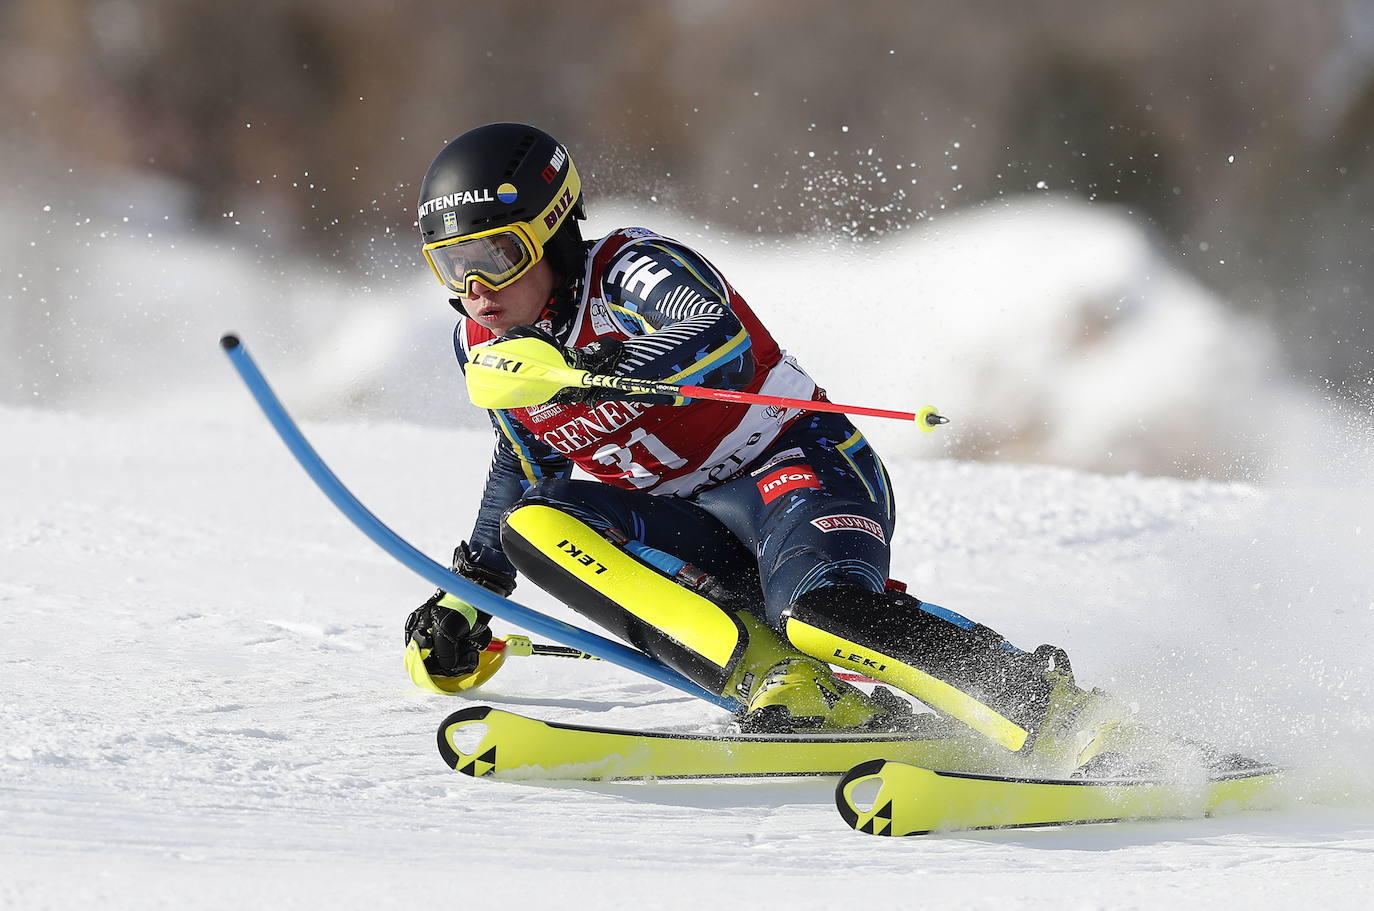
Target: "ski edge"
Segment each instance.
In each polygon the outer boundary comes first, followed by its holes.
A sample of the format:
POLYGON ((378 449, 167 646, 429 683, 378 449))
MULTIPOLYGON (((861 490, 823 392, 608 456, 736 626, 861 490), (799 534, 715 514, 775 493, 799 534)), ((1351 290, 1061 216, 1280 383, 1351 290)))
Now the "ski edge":
MULTIPOLYGON (((960 735, 951 723, 934 715, 924 728, 911 736, 895 737, 889 734, 831 735, 756 735, 655 731, 593 726, 541 720, 491 706, 469 706, 450 714, 440 723, 436 737, 439 754, 450 768, 472 777, 489 777, 510 781, 643 781, 647 780, 839 777, 865 752, 870 756, 907 749, 940 749, 947 762, 953 754, 959 759, 979 745, 960 735), (758 750, 785 749, 792 745, 809 747, 833 745, 842 749, 863 751, 847 761, 832 758, 824 769, 817 766, 761 769, 758 750), (533 760, 540 734, 611 739, 602 755, 589 756, 584 749, 580 758, 559 758, 560 746, 551 739, 546 763, 533 760), (451 739, 455 729, 489 720, 506 731, 484 733, 468 753, 451 739), (690 771, 654 770, 644 754, 667 749, 668 765, 680 769, 690 765, 690 771), (501 763, 497 758, 503 739, 510 740, 525 763, 506 766, 507 749, 500 749, 501 763), (693 751, 699 747, 704 751, 699 765, 695 759, 683 760, 682 749, 693 751), (730 765, 742 752, 753 759, 730 765), (717 746, 723 755, 714 759, 710 751, 717 746)), ((970 768, 991 769, 989 762, 970 758, 970 768)))
MULTIPOLYGON (((1092 779, 1025 777, 934 769, 888 759, 874 759, 857 764, 841 777, 835 792, 837 810, 846 824, 856 831, 879 836, 916 836, 944 833, 1059 827, 1196 818, 1200 816, 1192 814, 1174 816, 1149 813, 1128 813, 1080 818, 1044 818, 1033 821, 961 825, 947 821, 938 826, 896 833, 893 821, 893 798, 881 806, 862 812, 849 801, 849 786, 862 779, 876 777, 889 765, 907 766, 938 778, 994 782, 1000 784, 1017 784, 1107 788, 1168 786, 1170 781, 1145 777, 1092 779)), ((1261 764, 1250 768, 1221 772, 1208 777, 1206 785, 1211 788, 1229 783, 1251 781, 1261 784, 1268 778, 1270 787, 1279 782, 1288 769, 1273 764, 1261 764)), ((1241 809, 1262 809, 1262 805, 1241 807, 1241 809)), ((1201 816, 1212 816, 1209 808, 1201 816)))

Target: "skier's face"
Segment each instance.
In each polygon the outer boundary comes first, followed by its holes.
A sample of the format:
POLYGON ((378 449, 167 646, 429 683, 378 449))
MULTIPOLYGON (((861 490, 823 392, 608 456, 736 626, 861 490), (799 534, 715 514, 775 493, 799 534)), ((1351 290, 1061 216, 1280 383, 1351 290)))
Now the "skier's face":
POLYGON ((470 317, 497 335, 502 335, 513 327, 531 325, 538 319, 553 292, 555 275, 547 259, 540 259, 525 275, 500 290, 491 290, 479 280, 472 281, 471 292, 465 299, 464 307, 470 317))

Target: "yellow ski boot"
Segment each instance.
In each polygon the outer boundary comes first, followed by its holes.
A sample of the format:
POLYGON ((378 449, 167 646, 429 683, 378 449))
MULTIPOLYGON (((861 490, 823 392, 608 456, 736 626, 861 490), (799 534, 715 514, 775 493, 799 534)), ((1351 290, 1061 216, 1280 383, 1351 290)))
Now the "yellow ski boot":
POLYGON ((1029 758, 1048 773, 1058 776, 1068 775, 1086 767, 1104 753, 1119 753, 1128 746, 1117 736, 1130 712, 1126 707, 1099 690, 1083 690, 1075 684, 1071 671, 1057 667, 1046 674, 1050 689, 1045 717, 1027 750, 1029 758))
POLYGON ((1097 778, 1156 776, 1190 767, 1201 768, 1210 764, 1205 748, 1182 739, 1168 736, 1139 723, 1130 707, 1099 689, 1084 690, 1076 685, 1063 650, 1042 645, 1034 655, 1045 658, 1050 669, 1045 676, 1051 687, 1045 717, 1028 751, 1033 763, 1052 775, 1097 778))
POLYGON ((747 733, 791 733, 833 731, 897 731, 910 727, 912 712, 910 704, 881 688, 871 696, 849 683, 834 676, 828 665, 814 658, 797 656, 779 662, 762 675, 754 688, 739 722, 741 731, 747 733))

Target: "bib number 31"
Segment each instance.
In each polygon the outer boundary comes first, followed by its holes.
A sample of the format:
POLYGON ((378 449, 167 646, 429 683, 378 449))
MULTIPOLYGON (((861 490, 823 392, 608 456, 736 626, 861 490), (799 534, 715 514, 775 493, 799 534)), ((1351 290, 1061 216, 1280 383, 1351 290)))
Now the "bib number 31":
POLYGON ((639 428, 634 428, 623 445, 607 444, 596 451, 592 457, 599 463, 619 469, 623 478, 636 488, 648 487, 658 482, 661 476, 650 468, 673 469, 686 465, 686 460, 674 452, 656 436, 639 428), (638 454, 634 451, 637 446, 642 454, 638 454))

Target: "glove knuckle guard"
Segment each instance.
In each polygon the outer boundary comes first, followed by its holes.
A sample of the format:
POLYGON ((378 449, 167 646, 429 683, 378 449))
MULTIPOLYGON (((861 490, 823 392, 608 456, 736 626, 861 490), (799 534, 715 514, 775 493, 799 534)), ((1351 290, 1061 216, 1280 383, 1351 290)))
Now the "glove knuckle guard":
MULTIPOLYGON (((429 650, 423 661, 426 669, 433 676, 456 677, 472 673, 477 669, 480 657, 491 641, 492 635, 488 623, 489 615, 475 608, 461 599, 439 589, 421 606, 410 613, 405 624, 405 640, 407 644, 414 641, 421 650, 429 650)), ((452 570, 462 577, 503 597, 509 596, 514 588, 514 576, 480 564, 467 542, 462 542, 454 552, 452 570)))

